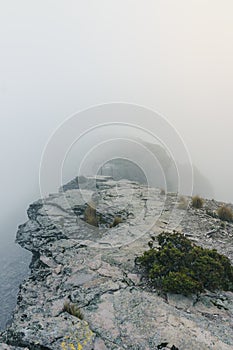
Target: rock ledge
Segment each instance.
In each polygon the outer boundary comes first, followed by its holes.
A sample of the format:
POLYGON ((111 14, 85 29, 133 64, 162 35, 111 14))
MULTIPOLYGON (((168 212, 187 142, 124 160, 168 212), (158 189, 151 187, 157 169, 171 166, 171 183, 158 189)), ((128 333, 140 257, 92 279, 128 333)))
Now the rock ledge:
POLYGON ((206 209, 215 210, 221 203, 206 200, 204 209, 198 210, 190 208, 186 211, 176 208, 177 197, 173 192, 164 197, 158 189, 149 189, 136 183, 122 180, 117 182, 107 178, 101 180, 96 187, 80 189, 69 185, 65 190, 33 203, 28 210, 29 221, 19 227, 16 241, 24 248, 30 250, 33 254, 30 277, 20 286, 17 305, 12 323, 0 336, 0 348, 8 350, 21 349, 105 350, 128 349, 139 350, 165 349, 228 350, 232 349, 233 339, 232 328, 233 294, 229 292, 203 294, 198 300, 195 296, 187 298, 179 295, 168 295, 166 300, 147 288, 135 266, 135 258, 148 248, 148 240, 162 231, 176 227, 196 243, 206 247, 213 248, 233 259, 233 225, 228 223, 224 229, 220 221, 206 214, 206 209), (77 209, 89 201, 94 201, 103 218, 114 217, 121 209, 127 219, 122 223, 111 229, 104 225, 98 228, 87 225, 77 214, 77 209), (84 316, 82 320, 62 310, 66 301, 76 304, 84 316))

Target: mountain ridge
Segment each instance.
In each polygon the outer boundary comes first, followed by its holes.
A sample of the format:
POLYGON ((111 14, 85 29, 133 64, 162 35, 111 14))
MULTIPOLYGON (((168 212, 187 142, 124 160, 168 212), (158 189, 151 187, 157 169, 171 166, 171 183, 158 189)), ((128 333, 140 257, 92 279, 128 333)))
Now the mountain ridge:
POLYGON ((209 248, 215 248, 233 261, 233 223, 227 223, 223 227, 221 220, 208 214, 216 210, 222 203, 212 200, 205 200, 204 208, 196 210, 190 204, 186 210, 178 209, 179 197, 176 193, 163 194, 160 189, 152 188, 128 180, 114 181, 109 177, 88 178, 88 185, 79 188, 70 186, 67 190, 49 196, 30 205, 28 211, 29 220, 18 229, 16 240, 21 246, 33 253, 30 277, 21 284, 16 307, 11 325, 1 334, 2 349, 80 349, 84 350, 147 349, 216 349, 230 350, 233 339, 231 334, 233 303, 233 293, 229 292, 204 293, 198 297, 194 295, 187 297, 169 294, 164 298, 155 291, 148 289, 145 281, 139 273, 134 259, 148 249, 148 240, 162 232, 176 228, 197 244, 209 248), (101 219, 98 227, 88 225, 84 220, 84 215, 87 204, 93 206, 101 219), (66 302, 76 305, 84 317, 81 319, 65 311, 64 306, 66 302), (111 228, 109 223, 120 213, 123 219, 119 225, 111 228))

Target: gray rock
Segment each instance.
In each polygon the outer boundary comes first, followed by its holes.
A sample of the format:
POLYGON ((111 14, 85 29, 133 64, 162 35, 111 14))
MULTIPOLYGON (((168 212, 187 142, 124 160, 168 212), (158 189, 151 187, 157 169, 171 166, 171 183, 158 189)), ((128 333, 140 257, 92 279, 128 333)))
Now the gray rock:
POLYGON ((73 188, 48 197, 31 205, 28 210, 29 222, 20 226, 17 235, 17 241, 20 245, 33 253, 30 276, 20 287, 17 304, 11 325, 1 334, 0 341, 12 347, 2 344, 2 349, 19 349, 16 347, 34 349, 77 349, 82 350, 155 349, 161 344, 167 343, 167 348, 171 349, 173 345, 180 350, 195 349, 228 350, 232 349, 233 340, 232 329, 233 294, 229 292, 204 294, 198 299, 194 296, 188 298, 178 295, 168 295, 166 299, 149 289, 143 281, 135 265, 135 258, 148 248, 148 241, 156 236, 163 230, 170 230, 177 227, 191 239, 204 247, 215 248, 233 260, 232 240, 233 234, 233 225, 229 223, 223 233, 220 228, 220 222, 206 213, 205 209, 219 206, 217 202, 206 201, 204 209, 196 210, 190 208, 186 211, 177 209, 177 195, 172 193, 165 196, 160 195, 160 190, 146 187, 133 182, 121 180, 117 182, 107 178, 101 180, 101 186, 82 189, 73 188), (95 200, 96 208, 103 218, 122 213, 126 218, 124 222, 113 228, 93 227, 87 224, 76 215, 74 209, 84 204, 87 199, 95 200), (79 308, 84 318, 81 319, 64 311, 63 306, 68 300, 79 308), (216 231, 212 236, 208 235, 214 225, 216 231))
POLYGON ((28 350, 30 349, 23 347, 25 348, 14 346, 10 346, 6 344, 2 343, 0 343, 0 349, 3 350, 28 350))

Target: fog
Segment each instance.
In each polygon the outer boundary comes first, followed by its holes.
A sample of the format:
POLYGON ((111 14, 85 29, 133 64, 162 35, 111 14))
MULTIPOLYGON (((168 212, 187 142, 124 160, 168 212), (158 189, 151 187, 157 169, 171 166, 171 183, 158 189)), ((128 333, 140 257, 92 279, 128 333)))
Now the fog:
MULTIPOLYGON (((45 145, 55 129, 72 114, 95 105, 112 102, 121 102, 140 105, 155 111, 165 117, 182 138, 194 163, 204 176, 208 178, 214 189, 216 200, 233 201, 232 183, 233 173, 232 157, 233 143, 232 131, 233 121, 232 115, 233 109, 233 24, 232 20, 233 4, 231 0, 216 1, 198 0, 150 0, 146 1, 132 0, 119 0, 115 2, 107 0, 89 1, 42 0, 37 2, 26 0, 1 1, 0 22, 0 114, 1 178, 1 253, 6 252, 6 245, 13 242, 17 226, 26 219, 26 210, 29 204, 40 196, 39 183, 39 173, 40 161, 45 145)), ((80 117, 80 128, 84 121, 80 117)))

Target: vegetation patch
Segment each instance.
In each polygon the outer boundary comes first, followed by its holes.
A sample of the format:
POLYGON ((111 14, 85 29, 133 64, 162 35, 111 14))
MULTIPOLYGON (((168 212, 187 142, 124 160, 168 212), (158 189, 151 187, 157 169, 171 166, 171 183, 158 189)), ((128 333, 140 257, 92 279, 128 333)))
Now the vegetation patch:
POLYGON ((182 195, 179 199, 178 205, 177 208, 179 209, 186 210, 188 207, 189 203, 187 199, 188 198, 186 198, 183 196, 182 195))
POLYGON ((87 204, 87 206, 85 210, 84 211, 84 220, 89 224, 93 226, 99 227, 98 219, 96 213, 96 209, 94 204, 93 203, 91 204, 87 204))
POLYGON ((220 207, 219 207, 217 211, 217 214, 220 219, 224 221, 233 222, 233 213, 232 209, 225 205, 224 205, 220 207))
POLYGON ((110 226, 110 228, 117 226, 121 223, 123 222, 123 220, 120 216, 116 216, 116 218, 115 216, 113 222, 110 226))
POLYGON ((103 213, 102 213, 96 209, 96 205, 94 202, 90 202, 83 205, 76 205, 72 208, 75 215, 90 225, 101 228, 106 229, 112 228, 119 225, 119 224, 124 222, 130 217, 132 217, 132 213, 129 213, 127 210, 123 209, 116 212, 111 212, 111 211, 103 213))
POLYGON ((211 291, 220 290, 228 290, 233 291, 233 267, 227 257, 218 253, 216 250, 205 249, 194 244, 188 239, 178 232, 174 231, 173 233, 163 232, 157 238, 159 244, 159 248, 152 247, 138 258, 138 262, 146 275, 154 286, 164 292, 168 292, 186 295, 203 292, 206 289, 211 291))
POLYGON ((198 195, 193 197, 192 198, 192 207, 198 209, 202 208, 204 204, 204 200, 199 196, 198 195))
POLYGON ((80 319, 80 320, 84 320, 82 319, 84 318, 82 313, 77 305, 68 301, 67 300, 64 304, 63 308, 63 312, 66 312, 73 316, 74 316, 80 319))

